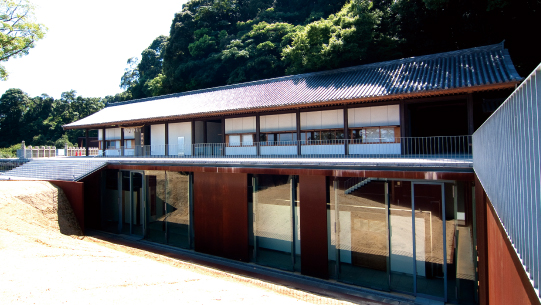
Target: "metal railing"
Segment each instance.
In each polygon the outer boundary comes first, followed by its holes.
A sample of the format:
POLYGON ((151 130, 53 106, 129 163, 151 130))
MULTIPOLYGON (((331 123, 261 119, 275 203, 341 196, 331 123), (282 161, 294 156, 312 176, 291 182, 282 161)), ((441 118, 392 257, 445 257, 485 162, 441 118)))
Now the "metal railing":
POLYGON ((104 152, 100 152, 100 156, 109 157, 132 157, 139 158, 143 157, 168 158, 369 158, 451 160, 462 162, 472 162, 472 143, 471 136, 443 136, 441 137, 408 137, 360 139, 342 140, 344 139, 297 141, 272 141, 229 144, 223 143, 204 143, 181 146, 176 145, 151 145, 130 147, 110 148, 104 152))
POLYGON ((475 148, 473 157, 474 169, 514 247, 518 254, 539 296, 539 285, 541 281, 540 267, 541 255, 541 226, 539 222, 541 218, 541 137, 540 133, 541 123, 541 64, 510 96, 474 134, 473 139, 475 148))

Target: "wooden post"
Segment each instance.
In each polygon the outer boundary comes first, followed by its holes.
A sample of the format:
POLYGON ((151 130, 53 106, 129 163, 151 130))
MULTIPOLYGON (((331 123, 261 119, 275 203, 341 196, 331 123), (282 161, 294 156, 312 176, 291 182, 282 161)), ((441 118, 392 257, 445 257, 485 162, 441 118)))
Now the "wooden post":
POLYGON ((106 153, 106 129, 104 128, 102 128, 102 152, 104 157, 106 155, 105 151, 106 153))
POLYGON ((121 134, 120 145, 121 150, 120 155, 123 156, 124 156, 124 129, 122 128, 120 128, 121 134))
POLYGON ((297 155, 301 155, 301 144, 300 121, 300 109, 297 109, 296 112, 296 124, 297 142, 297 155))
POLYGON ((254 141, 255 141, 256 145, 256 155, 259 156, 260 154, 260 115, 258 114, 256 114, 256 133, 254 141))
POLYGON ((348 120, 348 106, 346 105, 344 105, 343 112, 344 130, 345 151, 345 155, 349 155, 349 140, 348 142, 349 137, 348 120))
POLYGON ((89 129, 87 129, 89 128, 85 129, 85 155, 88 156, 89 156, 89 129))

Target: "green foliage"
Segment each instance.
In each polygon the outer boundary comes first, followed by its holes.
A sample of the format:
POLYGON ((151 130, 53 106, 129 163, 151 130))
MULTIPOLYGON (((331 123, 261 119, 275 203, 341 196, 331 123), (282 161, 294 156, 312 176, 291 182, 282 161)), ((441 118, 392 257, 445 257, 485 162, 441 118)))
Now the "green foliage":
POLYGON ((39 96, 31 98, 25 93, 19 89, 8 89, 0 98, 0 147, 7 147, 25 141, 26 145, 41 146, 53 146, 56 142, 61 143, 69 142, 72 143, 77 143, 77 138, 84 135, 84 130, 74 130, 64 131, 62 127, 64 125, 92 114, 102 109, 107 101, 106 99, 94 98, 85 98, 80 96, 73 90, 62 93, 61 98, 56 100, 46 95, 39 96))
MULTIPOLYGON (((34 47, 35 42, 43 38, 47 29, 44 25, 37 23, 34 19, 34 6, 27 0, 0 0, 0 62, 5 62, 12 58, 27 55, 30 49, 34 47)), ((7 80, 8 74, 4 66, 0 65, 0 80, 7 80)))
POLYGON ((323 70, 467 48, 497 43, 506 40, 506 45, 520 74, 527 75, 541 60, 541 54, 531 47, 531 36, 526 29, 536 28, 541 2, 537 0, 512 1, 508 0, 464 1, 436 0, 334 0, 191 0, 174 16, 168 37, 160 35, 147 49, 143 50, 141 63, 131 58, 120 85, 126 90, 125 95, 114 99, 115 101, 173 93, 282 76, 289 74, 323 70))
POLYGON ((359 64, 366 55, 367 50, 373 39, 374 30, 379 18, 377 11, 373 10, 371 1, 362 0, 353 0, 347 4, 335 15, 331 15, 326 19, 315 21, 305 26, 299 31, 295 33, 291 45, 283 50, 282 54, 288 66, 286 73, 291 74, 337 68, 359 64))
POLYGON ((16 158, 17 156, 17 150, 20 149, 21 149, 22 145, 23 144, 19 143, 6 148, 0 148, 0 158, 16 158))

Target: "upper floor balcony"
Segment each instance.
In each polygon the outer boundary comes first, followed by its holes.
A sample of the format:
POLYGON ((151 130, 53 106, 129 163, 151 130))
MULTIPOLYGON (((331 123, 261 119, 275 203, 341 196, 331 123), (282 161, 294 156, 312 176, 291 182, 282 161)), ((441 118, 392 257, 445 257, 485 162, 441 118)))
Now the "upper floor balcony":
POLYGON ((212 163, 225 163, 248 164, 246 163, 291 165, 300 164, 334 165, 338 164, 390 166, 435 166, 471 168, 472 164, 472 141, 471 136, 442 136, 440 137, 411 137, 340 139, 289 141, 268 141, 254 142, 249 139, 231 140, 227 143, 213 143, 154 145, 134 145, 108 148, 104 151, 99 150, 99 156, 126 162, 130 159, 134 161, 156 162, 160 159, 168 158, 167 162, 212 163))

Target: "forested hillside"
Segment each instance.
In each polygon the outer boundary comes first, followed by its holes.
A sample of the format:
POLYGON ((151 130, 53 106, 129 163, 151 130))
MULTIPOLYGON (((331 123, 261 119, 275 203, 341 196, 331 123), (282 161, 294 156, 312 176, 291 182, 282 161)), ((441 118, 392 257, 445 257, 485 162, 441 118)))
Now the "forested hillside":
POLYGON ((521 75, 526 76, 541 60, 541 55, 532 48, 532 29, 539 29, 538 21, 541 2, 537 0, 510 1, 505 0, 463 1, 439 0, 385 0, 377 1, 355 0, 348 1, 304 0, 191 0, 173 19, 169 37, 159 36, 142 52, 140 61, 132 57, 120 84, 127 92, 117 96, 118 100, 153 96, 237 83, 306 72, 317 71, 361 64, 487 45, 504 41, 521 75))
POLYGON ((125 91, 116 95, 103 98, 91 98, 77 97, 74 91, 65 92, 57 101, 47 95, 31 98, 19 89, 10 89, 0 97, 0 148, 26 141, 30 145, 62 145, 67 141, 74 143, 82 131, 63 131, 61 126, 97 111, 108 103, 238 83, 307 72, 318 71, 413 56, 429 54, 504 42, 520 75, 527 76, 541 61, 541 54, 535 46, 535 34, 539 27, 541 0, 484 0, 480 1, 422 0, 384 0, 378 1, 356 0, 191 0, 176 14, 172 22, 169 36, 159 36, 142 52, 140 58, 130 58, 120 84, 125 91))

